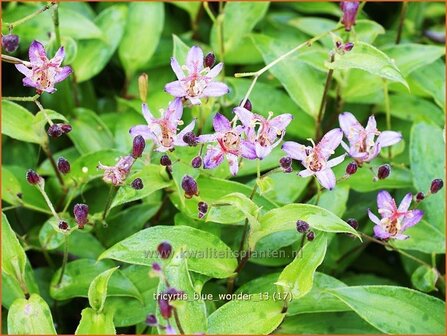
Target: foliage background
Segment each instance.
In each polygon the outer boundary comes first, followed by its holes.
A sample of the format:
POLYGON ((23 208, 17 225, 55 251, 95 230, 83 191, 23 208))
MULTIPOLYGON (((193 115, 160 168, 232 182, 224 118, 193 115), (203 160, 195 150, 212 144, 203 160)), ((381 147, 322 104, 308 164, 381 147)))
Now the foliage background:
MULTIPOLYGON (((224 54, 218 41, 218 29, 199 3, 64 3, 59 6, 62 41, 67 51, 66 64, 73 67, 75 75, 58 85, 56 94, 42 96, 44 106, 65 116, 73 126, 72 133, 49 143, 55 157, 64 156, 72 163, 72 173, 66 179, 78 178, 85 182, 76 190, 71 204, 82 201, 90 205, 90 214, 101 214, 109 190, 94 168, 98 161, 113 163, 114 158, 127 152, 131 146, 128 128, 143 123, 138 96, 137 77, 142 71, 149 74, 149 106, 153 112, 165 107, 171 98, 162 87, 175 78, 168 63, 173 54, 180 59, 185 55, 185 46, 201 45, 205 52, 213 50, 225 63, 225 80, 231 87, 230 95, 199 108, 185 109, 185 122, 199 116, 202 133, 210 132, 212 115, 219 110, 228 116, 243 97, 250 83, 250 79, 235 79, 232 75, 237 72, 254 71, 305 40, 335 27, 341 14, 337 3, 233 3, 223 7, 224 54), (80 168, 85 166, 90 167, 86 175, 80 168)), ((92 232, 72 234, 69 247, 70 274, 62 290, 53 288, 62 256, 63 236, 52 229, 45 204, 36 190, 26 184, 24 171, 33 167, 47 179, 47 190, 55 204, 62 196, 50 165, 38 145, 4 131, 5 127, 22 128, 27 121, 12 118, 16 110, 7 115, 2 102, 2 207, 21 205, 15 194, 22 192, 24 205, 4 211, 12 228, 20 238, 27 257, 26 278, 30 288, 49 304, 58 333, 73 333, 79 323, 81 310, 88 306, 87 289, 93 277, 119 263, 109 260, 94 262, 106 249, 144 228, 157 225, 191 226, 215 235, 236 251, 243 231, 241 226, 195 221, 197 201, 185 202, 177 184, 186 172, 198 178, 200 172, 187 165, 197 149, 181 149, 176 155, 183 161, 174 167, 174 185, 159 177, 158 154, 145 152, 144 163, 136 166, 148 187, 145 193, 137 196, 125 193, 107 218, 107 229, 98 223, 92 232)), ((317 203, 343 219, 357 218, 362 232, 372 234, 372 224, 366 216, 366 208, 375 209, 377 190, 389 189, 399 201, 406 192, 426 191, 432 179, 444 176, 445 163, 443 134, 445 102, 445 67, 443 46, 427 37, 426 31, 444 32, 445 5, 441 3, 409 3, 401 43, 395 46, 401 3, 367 3, 359 17, 355 38, 375 46, 392 58, 408 84, 410 91, 398 83, 389 83, 392 129, 401 131, 404 137, 402 144, 393 147, 393 171, 388 179, 374 183, 368 169, 363 169, 329 193, 325 191, 317 203)), ((364 316, 317 289, 321 287, 335 288, 347 286, 388 285, 415 288, 439 299, 445 296, 445 281, 438 281, 436 290, 429 270, 395 252, 339 234, 331 239, 325 258, 316 275, 314 288, 302 305, 291 306, 278 333, 374 333, 387 332, 410 333, 414 330, 376 321, 377 317, 364 316)), ((257 113, 292 113, 295 119, 288 129, 287 139, 302 142, 315 135, 315 119, 321 98, 326 74, 325 62, 333 41, 325 37, 310 49, 289 58, 260 78, 250 98, 257 113)), ((346 72, 336 71, 323 124, 325 130, 337 127, 336 114, 342 111, 352 111, 360 121, 375 113, 380 129, 386 129, 382 79, 374 73, 353 69, 346 72)), ((119 333, 143 332, 145 315, 156 310, 151 294, 157 289, 157 280, 147 281, 147 267, 123 264, 110 283, 106 307, 111 310, 116 309, 114 323, 119 333)), ((409 231, 411 238, 397 246, 445 273, 445 195, 440 193, 421 205, 426 212, 425 220, 409 231)), ((316 204, 315 187, 309 179, 302 179, 293 174, 274 174, 271 190, 253 198, 256 204, 267 209, 295 202, 316 204)), ((232 192, 249 193, 255 181, 255 165, 247 161, 239 175, 230 182, 227 167, 221 167, 199 178, 201 196, 210 201, 232 192)), ((290 257, 251 260, 236 283, 248 292, 270 289, 278 273, 294 259, 290 257)), ((19 50, 13 55, 25 60, 29 44, 34 38, 46 43, 52 55, 55 50, 51 13, 47 11, 13 30, 21 39, 19 50)), ((232 321, 231 331, 272 332, 277 327, 259 325, 260 320, 275 320, 268 302, 262 313, 248 314, 254 307, 241 304, 234 314, 226 317, 232 321)), ((11 64, 2 64, 2 96, 30 96, 32 91, 21 86, 21 77, 11 64)), ((299 247, 300 237, 290 229, 270 236, 258 248, 285 250, 288 254, 299 247)), ((2 3, 4 23, 14 21, 40 8, 42 3, 2 3)), ((24 294, 3 276, 2 319, 5 334, 7 311, 14 300, 24 294)), ((202 293, 225 293, 225 280, 212 280, 205 283, 202 293)), ((262 171, 275 167, 282 154, 279 148, 262 163, 262 171)), ((381 311, 384 303, 371 299, 357 310, 381 311)), ((191 272, 194 285, 199 289, 207 277, 191 272)), ((224 303, 218 301, 205 303, 209 313, 224 303)), ((388 318, 392 319, 407 312, 395 307, 388 318)), ((32 103, 22 103, 25 108, 34 113, 38 110, 32 103)), ((338 167, 337 177, 344 173, 346 162, 338 167)), ((233 222, 230 211, 220 221, 233 222)), ((212 3, 211 8, 217 15, 220 6, 212 3)), ((229 329, 215 327, 212 331, 221 332, 229 329)), ((415 302, 403 308, 414 309, 415 302)), ((381 157, 374 165, 387 161, 381 157)))

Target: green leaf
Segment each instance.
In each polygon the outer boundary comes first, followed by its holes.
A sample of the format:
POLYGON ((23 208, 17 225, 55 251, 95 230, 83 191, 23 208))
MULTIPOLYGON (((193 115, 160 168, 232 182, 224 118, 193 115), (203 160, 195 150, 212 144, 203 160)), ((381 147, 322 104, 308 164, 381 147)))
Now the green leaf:
MULTIPOLYGON (((175 305, 182 328, 185 334, 194 334, 203 332, 207 330, 207 315, 205 302, 202 299, 198 298, 200 293, 196 292, 189 273, 187 259, 182 255, 182 251, 178 251, 164 270, 165 277, 171 287, 180 289, 186 294, 188 299, 175 301, 175 305)), ((164 291, 167 290, 166 284, 161 280, 158 287, 158 295, 164 291)), ((159 333, 164 334, 163 329, 159 328, 159 333)), ((158 318, 162 319, 161 315, 158 312, 158 318)))
POLYGON ((150 266, 154 262, 159 262, 160 259, 156 253, 156 249, 159 244, 164 241, 168 241, 173 247, 173 251, 177 251, 184 246, 189 256, 188 261, 189 268, 195 272, 217 278, 225 278, 232 275, 237 265, 236 260, 232 255, 230 248, 226 245, 217 237, 207 232, 184 226, 156 226, 141 231, 116 244, 104 252, 98 259, 103 259, 107 258, 133 264, 150 266), (222 258, 216 259, 215 254, 222 256, 222 258))
POLYGON ((280 327, 274 332, 281 335, 297 333, 298 330, 300 334, 326 334, 330 335, 341 334, 349 335, 360 334, 380 334, 379 331, 367 323, 356 314, 353 312, 342 312, 338 313, 322 313, 308 314, 289 317, 286 317, 280 327))
POLYGON ((105 271, 94 278, 89 287, 88 294, 89 304, 95 311, 100 312, 103 310, 104 305, 107 295, 107 289, 109 281, 112 275, 119 267, 118 266, 105 271))
POLYGON ((195 19, 200 9, 202 4, 199 2, 191 2, 177 1, 173 1, 172 4, 178 7, 183 9, 189 13, 192 22, 195 19))
POLYGON ((326 254, 327 240, 326 234, 322 232, 317 232, 314 240, 306 243, 302 249, 298 253, 293 262, 286 266, 280 275, 276 284, 282 288, 284 292, 290 294, 292 300, 297 300, 307 294, 312 289, 315 271, 322 262, 326 254))
MULTIPOLYGON (((230 53, 237 50, 242 43, 242 39, 251 32, 257 23, 257 22, 261 20, 267 11, 269 4, 268 2, 230 2, 225 6, 223 18, 223 37, 225 54, 230 53)), ((216 22, 213 26, 211 37, 211 48, 216 51, 221 50, 218 41, 218 27, 216 22)))
POLYGON ((436 289, 436 283, 438 279, 438 274, 436 269, 432 268, 422 265, 416 269, 413 273, 411 277, 411 281, 414 287, 424 292, 430 292, 436 289))
MULTIPOLYGON (((316 118, 318 111, 323 90, 325 75, 301 60, 299 51, 276 64, 269 70, 282 84, 290 96, 301 109, 312 117, 316 118), (298 78, 296 73, 300 74, 298 78)), ((261 53, 266 64, 270 63, 295 47, 295 46, 289 43, 280 42, 270 37, 262 35, 253 35, 252 38, 256 46, 261 53)))
POLYGON ((55 330, 52 317, 51 312, 46 302, 37 294, 32 294, 28 300, 23 298, 16 299, 8 311, 8 334, 14 334, 18 335, 21 334, 36 335, 49 334, 56 335, 56 330, 55 330))
POLYGON ((437 60, 437 61, 429 65, 424 66, 411 73, 408 78, 408 80, 411 86, 412 92, 419 90, 423 92, 426 95, 432 97, 438 105, 445 111, 445 63, 441 60, 437 60))
POLYGON ((363 319, 382 332, 390 334, 443 334, 445 330, 445 303, 438 299, 404 287, 388 286, 357 286, 353 287, 341 288, 328 290, 328 292, 334 295, 343 301, 353 309, 363 319))
POLYGON ((22 191, 21 186, 19 182, 16 177, 11 170, 2 165, 1 170, 2 181, 1 188, 2 200, 3 200, 12 205, 18 205, 21 203, 21 199, 16 195, 20 195, 22 191))
MULTIPOLYGON (((50 294, 53 299, 61 301, 77 297, 88 297, 89 286, 97 276, 113 267, 114 263, 106 260, 97 262, 90 259, 78 259, 67 264, 61 283, 58 285, 60 274, 60 269, 55 272, 51 281, 50 288, 50 294)), ((139 291, 123 272, 119 270, 112 275, 108 284, 107 296, 116 296, 133 297, 141 301, 141 295, 139 291)))
POLYGON ((146 2, 136 3, 129 3, 128 9, 127 20, 124 34, 119 46, 118 53, 121 61, 129 79, 130 79, 135 72, 140 69, 150 60, 158 45, 163 27, 164 21, 164 3, 152 3, 146 2))
POLYGON ((336 3, 324 2, 291 2, 290 5, 292 8, 299 12, 307 14, 325 14, 332 15, 337 17, 341 15, 342 11, 336 3))
MULTIPOLYGON (((75 73, 77 82, 83 82, 93 77, 103 70, 117 48, 124 33, 125 22, 127 13, 127 7, 120 5, 114 5, 102 11, 95 19, 95 23, 102 32, 102 39, 96 39, 83 40, 78 42, 78 51, 77 56, 72 65, 75 73)), ((73 130, 77 129, 73 126, 73 130)))
POLYGON ((272 301, 274 300, 260 301, 257 294, 249 300, 233 300, 223 305, 208 317, 208 326, 207 334, 269 334, 275 330, 280 324, 284 317, 282 310, 282 301, 272 301))
POLYGON ((340 217, 345 213, 346 207, 349 195, 349 187, 342 185, 338 185, 332 190, 326 190, 323 192, 321 194, 318 201, 318 206, 330 211, 334 214, 340 217))
POLYGON ((97 313, 94 309, 90 308, 86 308, 82 310, 81 315, 82 315, 81 320, 75 332, 76 335, 95 335, 93 334, 102 335, 107 335, 116 334, 115 327, 113 321, 113 316, 109 313, 97 313))
POLYGON ((6 216, 3 212, 2 215, 2 231, 1 235, 2 241, 2 271, 14 277, 19 284, 23 284, 24 280, 26 260, 27 260, 25 252, 23 248, 20 244, 17 238, 15 233, 12 229, 6 216))
POLYGON ((291 204, 269 211, 260 218, 260 229, 250 234, 249 239, 249 245, 253 248, 260 239, 272 233, 284 231, 296 231, 296 220, 303 220, 308 222, 311 228, 324 232, 350 233, 358 236, 358 234, 351 226, 329 211, 317 206, 306 204, 291 204))
POLYGON ((26 109, 20 105, 8 100, 2 99, 2 134, 9 136, 12 138, 22 141, 40 144, 44 142, 46 138, 46 134, 44 138, 40 137, 34 130, 33 126, 34 120, 34 115, 26 109))
POLYGON ((428 45, 409 43, 390 46, 392 47, 385 47, 383 51, 392 59, 394 60, 396 65, 400 70, 402 74, 406 77, 412 72, 424 66, 432 63, 444 55, 445 51, 443 47, 432 45, 428 45))
MULTIPOLYGON (((410 148, 410 160, 413 173, 413 183, 417 190, 425 192, 429 190, 432 180, 438 178, 443 178, 445 175, 445 156, 438 153, 445 153, 445 144, 443 136, 443 130, 436 126, 425 123, 419 123, 414 125, 411 131, 410 148)), ((426 210, 425 217, 428 223, 437 229, 445 235, 445 217, 438 214, 445 213, 445 193, 442 191, 436 194, 431 196, 423 201, 422 208, 426 210)))
POLYGON ((78 108, 74 110, 75 117, 72 121, 72 126, 73 130, 68 134, 80 154, 85 154, 109 148, 114 146, 113 141, 113 137, 109 129, 104 124, 95 112, 82 108, 78 108))
POLYGON ((93 22, 83 15, 77 11, 69 9, 64 8, 60 8, 59 13, 60 30, 62 35, 66 35, 78 40, 85 39, 102 38, 103 34, 100 28, 93 22))
POLYGON ((343 55, 335 54, 335 61, 332 63, 327 62, 326 65, 329 69, 341 70, 354 69, 359 69, 393 82, 398 82, 408 88, 408 84, 403 77, 399 69, 390 58, 383 52, 371 45, 363 42, 357 42, 354 47, 350 52, 343 55))
POLYGON ((181 40, 177 35, 173 34, 173 57, 175 57, 180 64, 185 64, 188 52, 190 48, 190 47, 181 40))
POLYGON ((414 250, 419 251, 430 254, 433 253, 444 254, 446 249, 445 246, 445 234, 438 229, 434 226, 430 224, 425 220, 422 220, 421 222, 405 231, 405 234, 411 238, 404 240, 396 240, 392 242, 393 246, 394 246, 400 249, 409 250, 414 250))
POLYGON ((122 204, 141 199, 146 197, 158 190, 169 187, 172 183, 172 182, 165 180, 161 174, 161 170, 162 168, 158 165, 154 165, 150 164, 152 165, 147 165, 140 171, 134 174, 128 178, 129 184, 125 185, 119 188, 117 193, 112 202, 111 207, 112 208, 122 204), (144 188, 140 190, 134 189, 130 184, 136 178, 140 178, 143 182, 144 188))

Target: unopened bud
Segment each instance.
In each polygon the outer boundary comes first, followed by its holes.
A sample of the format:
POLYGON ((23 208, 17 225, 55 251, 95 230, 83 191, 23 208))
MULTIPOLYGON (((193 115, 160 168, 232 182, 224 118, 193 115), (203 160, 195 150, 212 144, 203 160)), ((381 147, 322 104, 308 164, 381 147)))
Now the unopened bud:
POLYGON ((139 77, 138 79, 138 83, 140 98, 143 103, 146 103, 147 101, 148 87, 148 76, 146 73, 142 73, 139 77))
POLYGON ((197 136, 192 132, 187 132, 183 137, 183 141, 190 146, 196 146, 198 142, 197 141, 197 136))
POLYGON ((204 63, 205 67, 212 68, 214 66, 215 62, 215 55, 211 52, 204 57, 204 63))
POLYGON ((65 175, 65 174, 69 173, 71 168, 70 164, 65 158, 61 157, 60 157, 57 162, 57 167, 59 171, 60 172, 65 175))
POLYGON ((34 185, 41 184, 43 181, 42 177, 36 172, 35 171, 30 169, 31 170, 28 170, 26 174, 26 178, 29 184, 34 185))
POLYGON ((282 157, 279 161, 279 163, 281 167, 284 171, 284 172, 288 172, 287 173, 292 171, 291 167, 292 165, 292 158, 287 156, 286 157, 282 157))
POLYGON ((348 42, 344 44, 343 49, 344 51, 348 52, 352 50, 354 46, 354 43, 350 42, 348 42))
POLYGON ((307 240, 309 241, 313 241, 315 237, 315 235, 313 231, 309 231, 306 235, 307 240))
POLYGON ((415 198, 416 202, 420 202, 424 200, 425 198, 425 196, 423 192, 418 192, 415 196, 415 198))
POLYGON ((2 45, 5 50, 9 53, 12 53, 16 51, 19 45, 19 36, 13 34, 9 34, 7 35, 3 35, 2 38, 2 45))
POLYGON ((147 316, 145 321, 146 325, 153 327, 157 326, 158 325, 156 316, 153 314, 151 314, 147 316))
POLYGON ((194 196, 198 196, 199 192, 197 183, 193 177, 188 175, 185 175, 182 180, 181 186, 185 193, 185 198, 189 199, 193 197, 194 196))
POLYGON ((197 156, 192 159, 191 164, 193 168, 200 168, 202 165, 202 158, 199 156, 197 156))
POLYGON ((359 226, 358 222, 357 220, 353 218, 350 218, 345 221, 355 230, 357 230, 359 226))
POLYGON ((357 171, 358 167, 357 163, 353 162, 352 162, 348 164, 346 168, 346 174, 351 175, 355 174, 357 171))
POLYGON ((136 190, 140 190, 143 189, 144 185, 142 180, 141 178, 137 178, 133 180, 131 184, 131 187, 136 190))
POLYGON ((135 159, 141 157, 146 145, 144 138, 140 135, 137 135, 133 140, 132 157, 135 159))
POLYGON ((84 225, 88 223, 88 217, 89 209, 88 205, 84 204, 75 204, 73 209, 73 213, 76 221, 78 225, 79 229, 83 229, 84 225))
POLYGON ((298 220, 296 223, 296 228, 299 233, 304 233, 308 231, 310 226, 309 225, 308 223, 302 220, 298 220))
POLYGON ((165 319, 169 319, 172 315, 172 311, 173 307, 169 304, 168 300, 162 299, 161 296, 158 300, 158 304, 160 313, 163 318, 165 319))
POLYGON ((342 22, 344 26, 346 31, 350 31, 351 30, 353 25, 355 25, 356 21, 357 12, 359 7, 359 2, 357 1, 342 1, 340 4, 341 9, 343 12, 342 22))
POLYGON ((248 110, 248 111, 252 111, 252 105, 251 101, 247 98, 247 99, 244 104, 243 107, 244 108, 248 110))
POLYGON ((389 164, 384 164, 378 168, 378 172, 377 177, 382 180, 382 179, 386 179, 390 174, 391 170, 391 168, 389 164))
POLYGON ((198 203, 198 216, 200 219, 204 217, 208 210, 208 204, 205 202, 202 201, 198 203))
POLYGON ((167 242, 163 242, 158 245, 157 250, 159 254, 162 259, 168 259, 172 252, 172 246, 167 242))
POLYGON ((434 179, 431 184, 430 188, 430 192, 433 194, 437 193, 437 192, 443 188, 443 180, 441 179, 434 179))
POLYGON ((69 133, 72 129, 71 125, 67 124, 63 124, 59 123, 60 124, 54 124, 49 127, 47 131, 48 136, 52 137, 53 138, 57 138, 64 134, 69 133))
POLYGON ((160 160, 160 164, 163 166, 167 167, 171 165, 172 163, 168 155, 165 154, 161 156, 160 160))
POLYGON ((59 229, 63 230, 67 230, 69 227, 68 223, 65 221, 60 221, 58 224, 59 229))

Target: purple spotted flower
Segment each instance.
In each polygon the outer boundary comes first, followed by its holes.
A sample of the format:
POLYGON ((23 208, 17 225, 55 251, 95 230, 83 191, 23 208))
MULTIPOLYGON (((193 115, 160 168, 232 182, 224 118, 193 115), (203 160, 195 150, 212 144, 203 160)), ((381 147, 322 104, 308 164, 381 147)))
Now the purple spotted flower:
POLYGON ((281 142, 284 136, 286 128, 294 117, 290 114, 281 114, 271 119, 272 113, 269 113, 269 117, 267 119, 260 115, 253 113, 242 107, 235 107, 234 112, 239 118, 243 125, 247 140, 254 145, 257 158, 262 159, 269 155, 274 148, 281 142))
POLYGON ((409 210, 412 199, 412 194, 410 193, 406 194, 399 206, 397 206, 395 201, 387 191, 379 191, 377 198, 378 211, 382 218, 380 219, 368 209, 368 217, 376 224, 374 227, 374 233, 377 238, 384 239, 396 239, 401 240, 406 239, 409 237, 403 234, 404 231, 418 223, 423 217, 423 211, 418 209, 409 210))
POLYGON ((292 158, 300 161, 306 169, 298 173, 302 177, 306 177, 315 175, 318 180, 323 187, 330 190, 334 188, 336 183, 335 175, 331 168, 341 163, 345 159, 345 154, 330 160, 329 159, 341 142, 343 134, 339 127, 328 132, 316 146, 313 142, 313 147, 305 146, 295 142, 289 141, 283 144, 282 149, 292 158))
POLYGON ((57 90, 54 87, 55 84, 63 80, 71 74, 72 70, 70 66, 60 67, 65 55, 63 47, 59 48, 55 55, 52 59, 48 59, 43 45, 37 41, 33 41, 29 49, 29 56, 30 62, 26 62, 23 64, 17 64, 15 65, 18 71, 19 71, 26 76, 23 80, 23 85, 36 88, 38 93, 46 92, 53 93, 57 90))
POLYGON ((227 85, 223 83, 214 81, 215 77, 219 74, 223 67, 223 63, 219 63, 211 69, 208 67, 204 67, 204 58, 202 49, 197 46, 193 46, 189 51, 186 60, 186 65, 181 67, 175 57, 171 58, 171 66, 178 80, 167 84, 165 87, 165 91, 175 97, 179 97, 187 99, 194 105, 201 104, 201 98, 210 97, 216 97, 221 96, 229 92, 229 89, 227 85))
POLYGON ((344 26, 346 31, 351 31, 352 27, 356 22, 356 18, 359 7, 359 2, 357 1, 343 1, 340 3, 340 7, 343 12, 342 22, 344 26))
POLYGON ((125 180, 127 177, 136 159, 130 155, 124 156, 126 157, 121 157, 115 166, 108 166, 104 165, 99 162, 97 168, 103 170, 104 170, 104 174, 103 179, 106 183, 110 183, 116 186, 123 185, 125 180))
POLYGON ((339 124, 349 142, 349 148, 343 141, 342 144, 343 147, 354 160, 360 165, 364 162, 369 162, 377 156, 382 148, 393 145, 401 141, 402 136, 399 132, 389 131, 378 132, 376 125, 376 121, 374 116, 370 116, 366 128, 363 127, 354 116, 354 115, 348 112, 344 112, 339 117, 339 124), (378 135, 377 139, 374 138, 378 135))
POLYGON ((211 169, 220 165, 223 161, 225 156, 229 164, 230 171, 233 176, 237 174, 239 167, 238 161, 239 157, 254 159, 256 158, 255 146, 248 141, 241 139, 240 135, 243 131, 243 127, 241 126, 232 127, 229 120, 221 114, 217 113, 213 120, 213 126, 216 133, 208 135, 202 135, 198 137, 198 142, 217 142, 217 146, 209 146, 203 161, 203 167, 206 169, 211 169))
POLYGON ((184 124, 181 119, 183 112, 183 106, 180 98, 177 98, 171 102, 160 118, 155 118, 151 113, 147 105, 142 103, 142 109, 143 115, 147 122, 147 125, 138 125, 131 128, 129 132, 133 137, 140 135, 145 139, 150 139, 154 141, 155 145, 155 151, 164 152, 172 149, 176 146, 185 146, 189 145, 183 140, 185 134, 192 131, 195 125, 195 119, 178 134, 178 126, 184 124))

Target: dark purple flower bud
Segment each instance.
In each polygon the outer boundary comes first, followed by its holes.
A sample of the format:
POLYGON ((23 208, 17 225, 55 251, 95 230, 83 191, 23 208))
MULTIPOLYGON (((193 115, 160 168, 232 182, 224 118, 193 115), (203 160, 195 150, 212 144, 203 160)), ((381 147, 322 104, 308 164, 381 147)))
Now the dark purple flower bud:
MULTIPOLYGON (((252 105, 251 101, 247 98, 247 99, 244 104, 243 107, 244 108, 248 110, 248 111, 252 111, 252 105)), ((242 104, 242 101, 241 102, 242 104)))
POLYGON ((193 177, 188 175, 185 175, 182 180, 181 186, 185 193, 185 198, 189 199, 193 197, 194 196, 198 196, 199 192, 197 183, 193 177))
POLYGON ((353 218, 350 218, 345 221, 354 229, 357 230, 359 226, 359 225, 357 220, 353 218))
POLYGON ((42 181, 43 180, 38 173, 33 170, 29 169, 26 174, 26 178, 29 184, 34 185, 40 184, 42 181))
POLYGON ((158 325, 156 316, 153 314, 149 314, 146 318, 145 322, 146 324, 147 325, 153 327, 158 325))
POLYGON ((141 178, 137 178, 133 180, 131 184, 131 187, 136 190, 140 190, 144 188, 143 182, 141 178))
POLYGON ((88 205, 84 204, 75 204, 73 209, 73 213, 75 217, 75 219, 78 224, 79 229, 83 229, 84 225, 88 223, 88 217, 89 209, 88 205))
POLYGON ((69 124, 58 124, 61 129, 62 130, 64 134, 71 132, 72 128, 73 127, 69 124))
POLYGON ((336 48, 339 49, 341 48, 343 44, 342 43, 341 41, 336 41, 335 44, 336 48))
POLYGON ((166 167, 171 165, 172 163, 168 155, 164 154, 165 155, 162 155, 160 159, 160 163, 161 165, 166 167))
POLYGON ((215 55, 211 52, 209 52, 204 58, 204 63, 205 67, 212 68, 215 63, 215 55))
POLYGON ((206 202, 200 201, 198 204, 198 208, 199 212, 203 213, 207 213, 208 209, 208 204, 206 202))
POLYGON ((346 31, 350 31, 353 25, 355 25, 356 21, 357 12, 359 7, 359 2, 357 1, 342 1, 340 4, 341 9, 343 12, 342 22, 344 25, 346 31))
POLYGON ((196 146, 198 142, 197 141, 197 136, 192 132, 187 132, 183 137, 183 141, 190 146, 196 146))
POLYGON ((298 220, 296 223, 296 228, 299 233, 303 233, 308 231, 309 229, 309 224, 306 222, 302 220, 298 220))
POLYGON ((61 157, 60 157, 57 162, 57 167, 60 173, 65 174, 69 173, 71 168, 70 164, 65 158, 61 157))
POLYGON ((54 124, 50 126, 47 131, 48 136, 53 137, 51 138, 56 138, 60 137, 64 133, 62 129, 59 125, 60 124, 54 124))
POLYGON ((132 157, 135 159, 141 157, 146 145, 144 138, 140 135, 137 135, 133 140, 132 157))
POLYGON ((279 163, 281 167, 285 172, 289 172, 289 171, 291 168, 292 162, 292 158, 287 156, 286 157, 282 157, 279 161, 279 163))
POLYGON ((177 300, 181 299, 184 294, 184 292, 180 290, 175 289, 177 288, 169 287, 165 293, 168 295, 168 300, 171 301, 177 300))
POLYGON ((344 44, 343 49, 344 51, 348 52, 352 50, 354 46, 354 43, 350 42, 348 42, 344 44))
POLYGON ((173 307, 169 304, 169 301, 162 298, 159 298, 158 300, 159 308, 161 316, 165 319, 169 319, 172 315, 172 311, 173 307))
POLYGON ((346 174, 351 175, 355 174, 358 168, 358 167, 357 163, 353 162, 352 162, 348 164, 346 168, 346 174))
POLYGON ((433 194, 437 193, 437 192, 443 188, 443 180, 441 179, 434 179, 431 184, 430 191, 433 194))
POLYGON ((152 266, 152 270, 156 272, 160 272, 161 271, 161 267, 159 263, 153 263, 152 266))
POLYGON ((158 245, 157 250, 159 254, 162 259, 168 259, 172 252, 172 246, 167 242, 163 242, 158 245))
POLYGON ((67 222, 65 221, 60 221, 58 224, 59 229, 63 230, 67 230, 69 226, 67 222))
POLYGON ((289 173, 293 172, 293 168, 292 167, 288 167, 290 168, 284 169, 284 173, 289 173))
POLYGON ((387 178, 390 174, 391 170, 391 168, 389 164, 383 164, 385 165, 381 165, 378 169, 378 172, 377 177, 382 180, 383 179, 387 178))
POLYGON ((309 241, 313 241, 315 237, 315 235, 313 231, 309 231, 306 235, 307 240, 309 241))
POLYGON ((202 158, 199 156, 197 156, 192 159, 191 164, 193 168, 200 168, 202 165, 202 158))
POLYGON ((425 198, 425 196, 423 192, 418 192, 415 196, 415 198, 416 202, 420 202, 424 200, 425 198))
POLYGON ((9 34, 7 35, 3 35, 2 38, 2 45, 5 50, 9 53, 12 53, 16 51, 19 45, 19 36, 13 34, 9 34))

